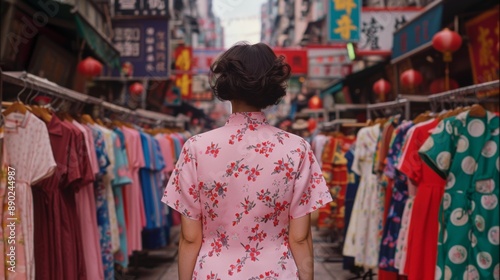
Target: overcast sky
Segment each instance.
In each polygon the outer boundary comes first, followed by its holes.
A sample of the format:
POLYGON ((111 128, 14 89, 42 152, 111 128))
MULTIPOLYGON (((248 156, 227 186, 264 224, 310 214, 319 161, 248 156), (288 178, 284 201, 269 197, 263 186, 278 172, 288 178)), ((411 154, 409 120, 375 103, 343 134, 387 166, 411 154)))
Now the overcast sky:
POLYGON ((213 0, 213 10, 215 14, 221 18, 225 36, 224 42, 225 44, 225 48, 228 48, 239 41, 247 41, 251 43, 256 43, 260 41, 260 34, 261 24, 260 20, 261 8, 262 3, 267 2, 267 0, 213 0))

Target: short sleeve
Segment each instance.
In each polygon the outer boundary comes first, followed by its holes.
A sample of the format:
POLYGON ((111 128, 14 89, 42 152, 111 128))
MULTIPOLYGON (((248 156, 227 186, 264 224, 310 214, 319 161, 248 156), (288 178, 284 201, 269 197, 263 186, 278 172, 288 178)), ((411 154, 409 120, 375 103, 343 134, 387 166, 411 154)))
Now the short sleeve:
POLYGON ((123 185, 132 183, 129 173, 128 161, 124 144, 123 135, 116 133, 116 137, 113 145, 114 149, 115 162, 114 169, 114 180, 112 181, 113 185, 123 185))
POLYGON ((79 138, 78 145, 79 157, 78 155, 79 160, 79 164, 81 169, 82 178, 81 180, 76 187, 78 188, 78 189, 91 183, 95 180, 92 168, 90 161, 88 150, 89 147, 87 147, 83 133, 81 133, 79 138))
POLYGON ((64 185, 66 187, 72 184, 77 181, 82 177, 78 156, 76 145, 76 136, 75 134, 72 130, 68 133, 70 133, 70 138, 67 149, 68 153, 67 168, 68 171, 67 180, 64 185))
POLYGON ((351 170, 356 174, 360 176, 362 175, 361 168, 361 162, 365 153, 363 150, 365 147, 363 144, 364 135, 363 137, 364 130, 362 128, 358 134, 355 145, 354 154, 351 170))
POLYGON ((430 136, 420 148, 419 153, 423 161, 441 177, 447 179, 454 154, 454 140, 452 124, 452 118, 443 120, 439 123, 430 136))
POLYGON ((397 168, 403 173, 413 182, 418 185, 421 181, 422 167, 422 161, 419 155, 418 150, 419 150, 418 135, 419 131, 416 129, 412 129, 408 134, 407 138, 404 143, 402 152, 398 163, 397 168))
POLYGON ((31 172, 30 184, 33 185, 41 180, 50 176, 53 174, 56 168, 56 164, 50 142, 48 131, 45 125, 40 125, 38 129, 40 129, 37 143, 36 150, 32 154, 31 168, 29 169, 31 172))
POLYGON ((290 218, 292 219, 304 216, 318 209, 322 206, 332 201, 332 198, 323 176, 321 169, 317 161, 309 144, 304 141, 305 150, 298 167, 298 173, 294 183, 293 196, 290 208, 290 218))
POLYGON ((162 202, 166 204, 188 218, 196 220, 200 220, 202 211, 200 199, 200 193, 197 180, 197 165, 196 154, 192 146, 193 145, 192 141, 187 141, 183 147, 180 157, 177 162, 174 170, 168 182, 163 195, 162 202))

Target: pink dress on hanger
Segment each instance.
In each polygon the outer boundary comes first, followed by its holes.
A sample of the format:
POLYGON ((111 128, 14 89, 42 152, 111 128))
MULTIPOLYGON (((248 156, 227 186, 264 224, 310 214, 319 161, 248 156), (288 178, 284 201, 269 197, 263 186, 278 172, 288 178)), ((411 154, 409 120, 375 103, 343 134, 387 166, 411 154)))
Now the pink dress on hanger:
MULTIPOLYGON (((91 183, 82 187, 80 191, 76 193, 77 212, 79 216, 80 224, 82 235, 82 242, 84 246, 84 252, 86 271, 86 275, 88 279, 96 279, 94 280, 104 279, 104 275, 103 271, 102 262, 94 260, 102 260, 100 245, 99 233, 97 227, 96 208, 94 190, 94 182, 91 183)), ((93 140, 92 131, 88 128, 73 120, 72 124, 78 128, 84 135, 90 167, 91 166, 93 175, 99 173, 99 167, 95 151, 94 138, 93 140)))
MULTIPOLYGON (((26 280, 35 279, 34 247, 33 232, 34 225, 33 218, 33 207, 31 185, 35 184, 41 180, 52 175, 55 170, 56 166, 50 143, 48 131, 44 122, 38 119, 31 113, 28 110, 24 115, 19 113, 11 113, 5 117, 5 136, 4 149, 7 165, 15 169, 15 212, 8 211, 8 196, 4 195, 3 206, 3 234, 4 244, 10 244, 8 241, 10 232, 6 226, 11 223, 13 218, 16 226, 15 231, 15 241, 16 261, 15 272, 6 270, 5 279, 26 280)), ((7 254, 11 246, 4 246, 4 252, 1 254, 7 254)))
POLYGON ((127 154, 129 165, 132 182, 132 184, 123 187, 127 233, 128 253, 130 256, 135 250, 139 251, 142 250, 142 242, 141 233, 146 222, 143 198, 142 193, 139 176, 139 169, 145 166, 144 157, 142 149, 142 145, 139 132, 131 128, 123 127, 122 130, 125 138, 127 154))
POLYGON ((185 144, 165 191, 162 201, 188 218, 202 221, 203 229, 203 241, 194 270, 193 279, 287 279, 298 279, 296 265, 291 253, 288 238, 288 230, 290 219, 301 217, 329 203, 332 199, 310 145, 303 139, 269 125, 261 112, 232 114, 224 127, 191 138, 185 144))

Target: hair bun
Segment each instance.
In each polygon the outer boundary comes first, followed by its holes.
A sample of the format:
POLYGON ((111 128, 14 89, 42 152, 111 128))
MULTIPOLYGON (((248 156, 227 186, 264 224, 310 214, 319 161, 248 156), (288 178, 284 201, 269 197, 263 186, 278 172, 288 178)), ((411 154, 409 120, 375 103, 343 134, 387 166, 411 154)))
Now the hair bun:
MULTIPOLYGON (((231 49, 222 55, 211 67, 211 85, 215 96, 222 100, 242 100, 250 105, 261 109, 278 103, 286 93, 286 82, 290 76, 291 68, 284 60, 284 56, 276 57, 270 48, 264 45, 267 49, 261 50, 248 56, 241 59, 231 55, 231 49), (266 51, 268 56, 264 56, 266 51), (272 55, 271 60, 269 55, 272 55)), ((249 45, 236 47, 251 47, 249 45)))

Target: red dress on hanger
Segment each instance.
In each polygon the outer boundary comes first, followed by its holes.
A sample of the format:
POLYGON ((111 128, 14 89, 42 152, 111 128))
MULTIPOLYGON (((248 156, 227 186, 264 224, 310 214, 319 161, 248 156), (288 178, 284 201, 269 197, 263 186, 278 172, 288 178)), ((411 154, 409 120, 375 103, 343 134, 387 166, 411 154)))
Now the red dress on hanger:
POLYGON ((437 119, 423 124, 415 128, 413 133, 407 141, 407 147, 400 161, 398 168, 401 172, 405 173, 409 179, 413 181, 417 187, 409 229, 407 258, 405 268, 405 273, 409 279, 434 279, 436 267, 438 235, 438 215, 446 181, 439 176, 428 166, 420 158, 418 151, 430 135, 432 129, 436 127, 439 122, 437 119))

